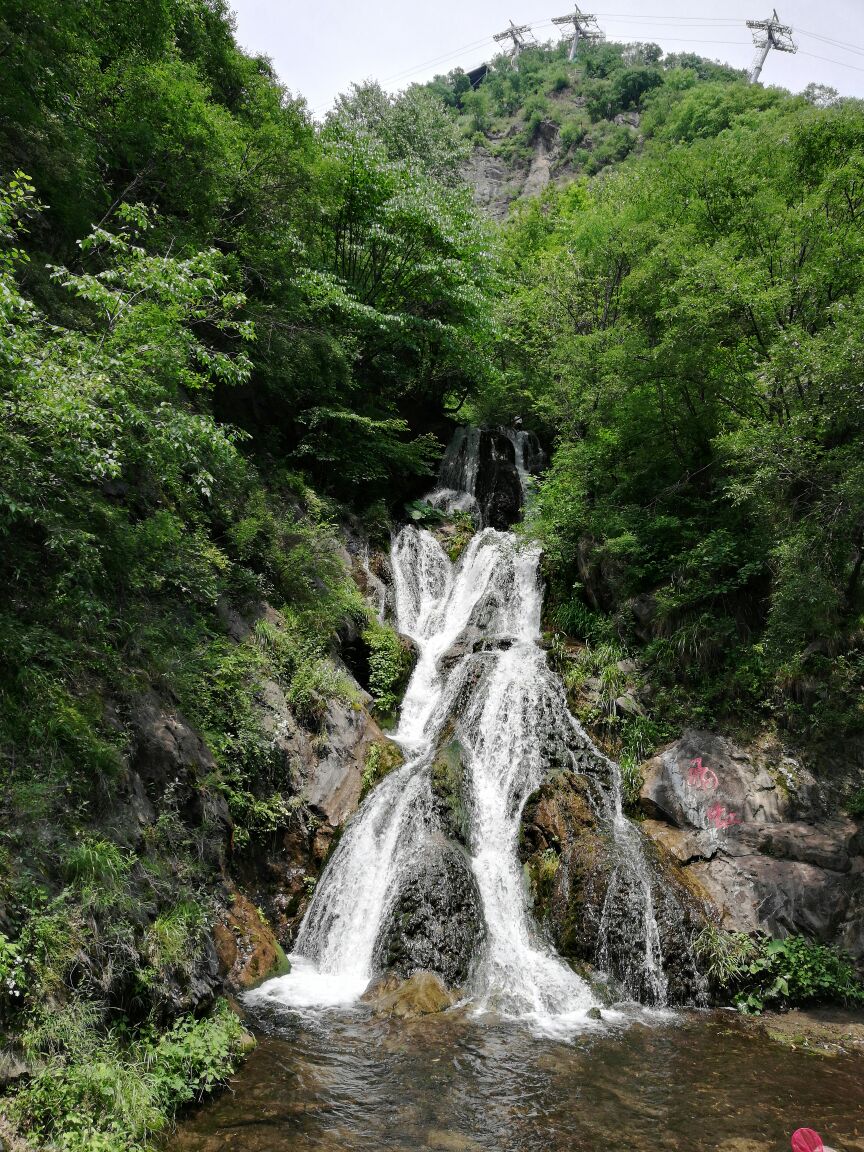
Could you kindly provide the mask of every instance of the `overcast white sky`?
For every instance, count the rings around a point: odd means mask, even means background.
[[[392,91],[458,66],[468,69],[490,58],[496,48],[491,36],[513,22],[532,24],[539,41],[558,33],[549,18],[573,10],[565,0],[556,7],[552,0],[444,0],[421,4],[407,0],[303,0],[233,0],[239,41],[247,50],[271,57],[283,82],[294,92],[305,96],[311,109],[319,116],[351,82],[374,77]],[[691,51],[747,68],[755,54],[745,20],[768,18],[773,0],[587,0],[581,10],[595,13],[608,39],[655,41],[667,52]],[[771,52],[762,75],[762,83],[782,85],[798,92],[811,81],[832,85],[845,95],[864,96],[864,0],[778,0],[778,16],[794,27],[800,51],[795,55]]]

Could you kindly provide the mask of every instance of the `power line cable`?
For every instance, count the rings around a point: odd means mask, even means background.
[[[852,53],[864,56],[864,48],[858,46],[845,43],[816,33],[806,31],[802,29],[796,28],[795,30],[800,34]]]
[[[864,67],[854,65],[815,54],[804,51],[799,51],[799,54],[805,56],[827,62],[849,69],[864,72]]]

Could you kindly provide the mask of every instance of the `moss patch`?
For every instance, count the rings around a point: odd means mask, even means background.
[[[438,752],[431,769],[431,787],[446,834],[466,846],[470,835],[470,817],[465,794],[465,770],[462,747],[457,739],[451,738]]]

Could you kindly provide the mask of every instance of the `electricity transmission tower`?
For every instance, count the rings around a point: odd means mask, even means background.
[[[509,28],[504,31],[494,35],[493,39],[499,43],[507,39],[512,40],[512,48],[510,52],[510,56],[515,67],[522,51],[527,45],[523,35],[531,33],[531,25],[516,26],[511,19]]]
[[[797,46],[792,37],[792,27],[781,24],[775,7],[771,18],[760,21],[746,21],[747,27],[752,30],[754,44],[757,48],[757,53],[749,74],[749,82],[754,83],[758,80],[771,47],[782,52],[797,53]]]
[[[594,16],[582,13],[577,6],[574,11],[567,15],[553,18],[552,23],[558,25],[572,25],[574,30],[568,60],[573,61],[575,57],[580,39],[591,42],[603,39],[601,31]]]

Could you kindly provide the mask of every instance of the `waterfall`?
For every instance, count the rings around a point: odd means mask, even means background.
[[[601,755],[568,710],[564,690],[539,644],[542,601],[538,549],[520,542],[513,533],[486,527],[475,534],[459,561],[453,564],[431,532],[408,524],[396,535],[392,547],[396,627],[415,641],[419,656],[405,695],[394,739],[405,751],[407,763],[376,786],[345,831],[318,884],[298,935],[291,974],[269,982],[250,996],[298,1006],[346,1003],[357,999],[377,972],[382,939],[403,888],[426,861],[434,860],[445,837],[433,795],[432,776],[435,755],[445,737],[457,740],[464,767],[463,798],[468,827],[463,846],[448,847],[452,868],[463,867],[482,914],[478,948],[465,991],[478,1008],[546,1022],[583,1020],[596,1002],[588,985],[555,953],[533,922],[518,854],[520,819],[527,797],[539,787],[552,764],[578,770],[585,758],[602,767],[606,780],[601,800],[617,857],[602,916],[600,963],[610,960],[604,949],[624,903],[629,946],[643,999],[664,1004],[665,987],[650,876],[637,829],[622,815],[618,769]],[[479,437],[476,429],[457,432],[442,465],[438,492],[471,493],[478,474]],[[527,434],[514,432],[511,440],[521,482],[527,475]]]

